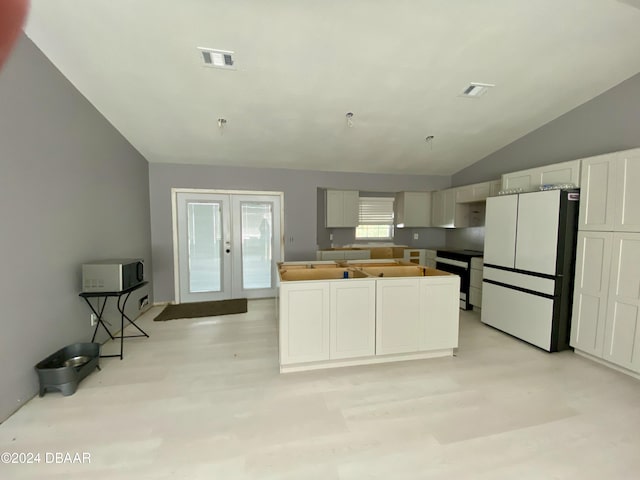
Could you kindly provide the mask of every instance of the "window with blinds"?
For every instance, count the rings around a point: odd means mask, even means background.
[[[359,202],[359,224],[356,230],[356,239],[369,239],[388,240],[393,239],[393,227],[394,215],[393,211],[394,197],[360,197]]]

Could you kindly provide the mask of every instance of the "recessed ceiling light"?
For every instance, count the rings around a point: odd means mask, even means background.
[[[235,70],[236,68],[234,64],[233,51],[220,50],[203,47],[197,47],[201,54],[203,62],[205,66],[209,67]]]
[[[490,84],[482,83],[472,82],[461,92],[460,96],[471,98],[475,98],[479,97],[483,95],[487,92],[489,88],[495,87],[495,84]]]

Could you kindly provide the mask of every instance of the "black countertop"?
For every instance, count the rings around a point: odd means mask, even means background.
[[[469,259],[475,257],[481,257],[484,255],[482,251],[462,249],[461,250],[451,249],[437,249],[437,255],[442,257],[456,259],[463,259],[461,260]]]

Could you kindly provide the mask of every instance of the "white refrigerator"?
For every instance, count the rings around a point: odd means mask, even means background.
[[[578,217],[579,190],[550,190],[487,198],[486,210],[482,308],[481,321],[547,351],[552,352],[569,348],[569,340]]]

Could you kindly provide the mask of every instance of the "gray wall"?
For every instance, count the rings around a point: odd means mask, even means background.
[[[484,251],[484,237],[485,227],[471,227],[469,228],[447,229],[446,234],[446,242],[447,248],[454,249],[467,249]]]
[[[150,268],[150,240],[147,162],[61,74],[24,35],[0,75],[0,204],[2,267],[0,282],[1,323],[0,346],[0,422],[37,392],[37,377],[33,367],[37,362],[65,345],[91,339],[92,329],[89,324],[89,309],[78,295],[81,285],[80,265],[86,261],[112,257],[143,257]],[[137,302],[132,294],[130,315],[137,315]],[[110,307],[106,318],[116,319]],[[102,361],[104,368],[109,368],[109,362],[114,360]]]
[[[472,165],[456,173],[452,178],[452,185],[456,186],[496,179],[505,173],[632,148],[640,147],[640,77],[639,73],[600,95],[515,141]]]
[[[640,147],[640,74],[637,74],[588,102],[574,109],[457,173],[452,178],[452,184],[456,186],[496,179],[505,173],[621,150]],[[448,245],[457,248],[483,249],[484,227],[479,228],[447,230],[446,240]]]
[[[445,176],[421,176],[342,173],[294,170],[207,166],[201,165],[150,164],[149,171],[153,262],[154,296],[156,301],[174,301],[174,293],[171,188],[190,188],[236,190],[255,190],[284,192],[284,227],[286,239],[285,254],[287,260],[302,260],[315,258],[318,228],[325,230],[317,214],[318,188],[351,189],[373,191],[436,190],[450,186],[450,178]],[[444,239],[444,232],[435,232],[434,236],[439,245]]]

